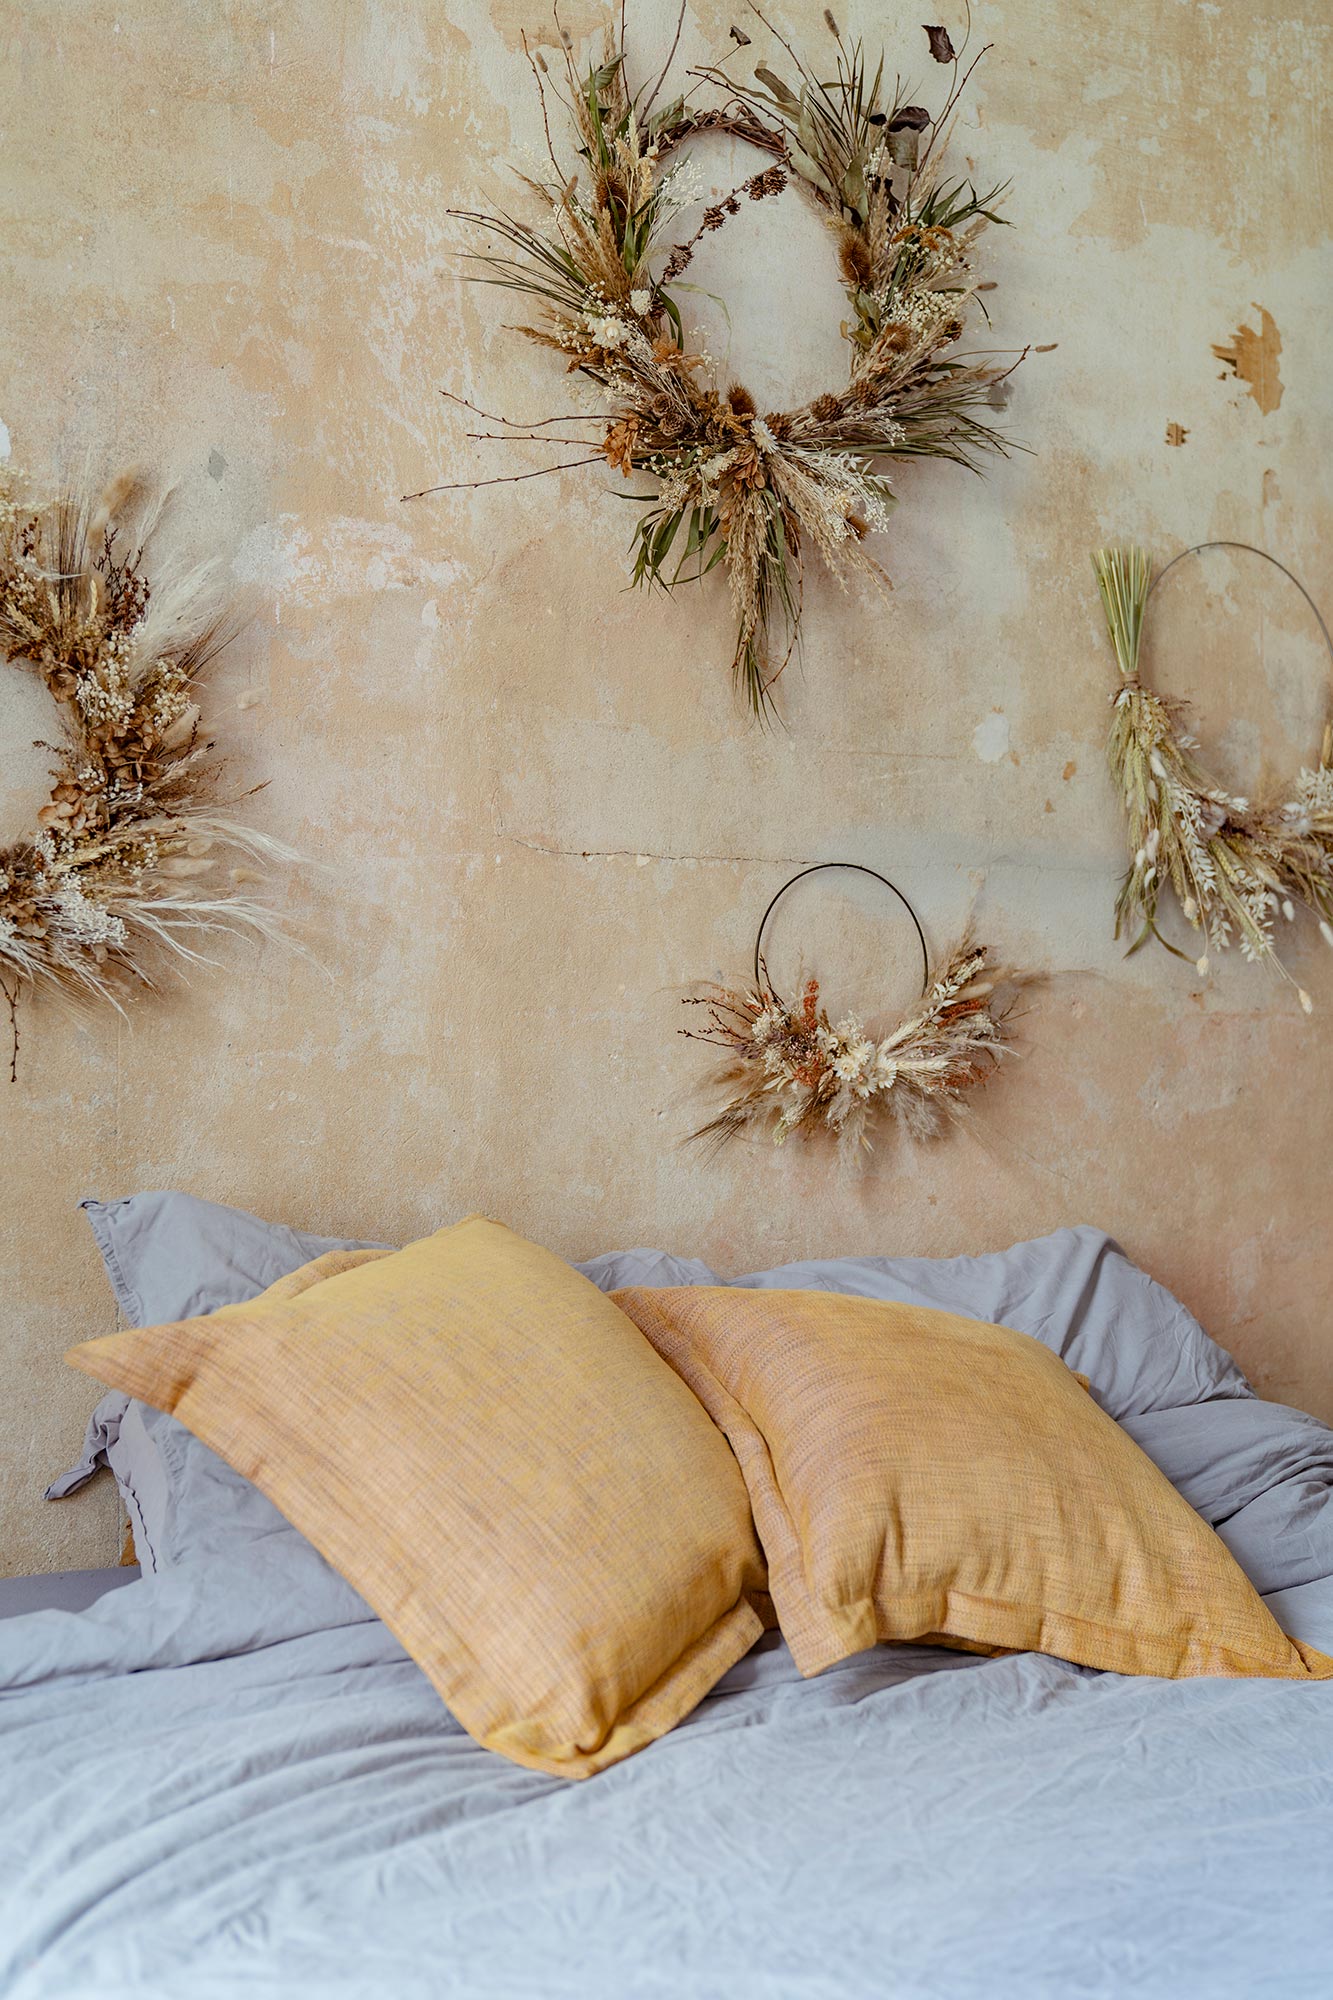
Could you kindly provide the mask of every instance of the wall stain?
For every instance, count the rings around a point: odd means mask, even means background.
[[[1185,443],[1189,434],[1188,429],[1175,420],[1167,423],[1165,435],[1165,441],[1168,446],[1179,447]]]
[[[1227,343],[1213,343],[1212,352],[1234,376],[1245,384],[1262,413],[1271,414],[1281,403],[1283,392],[1278,363],[1282,348],[1280,332],[1270,313],[1255,301],[1252,307],[1262,316],[1259,330],[1241,324]]]

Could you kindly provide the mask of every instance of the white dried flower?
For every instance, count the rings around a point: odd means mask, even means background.
[[[652,296],[649,290],[642,288],[636,288],[630,292],[630,304],[632,309],[638,316],[643,317],[647,316],[651,308],[652,302]]]
[[[126,941],[127,932],[124,920],[114,915],[85,895],[75,883],[67,880],[55,893],[54,900],[61,913],[65,927],[79,941],[90,944],[107,943],[120,945]]]
[[[600,347],[613,351],[622,348],[630,338],[631,329],[619,318],[610,314],[602,315],[584,314],[584,327]]]
[[[888,1044],[884,1044],[877,1050],[873,1073],[874,1088],[883,1092],[891,1089],[898,1079],[899,1071],[899,1063],[890,1052]]]

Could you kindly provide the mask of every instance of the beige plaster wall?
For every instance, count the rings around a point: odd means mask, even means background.
[[[549,361],[503,330],[503,298],[459,283],[446,207],[495,195],[499,164],[540,137],[519,32],[545,23],[516,0],[50,0],[5,12],[3,416],[18,460],[34,470],[136,459],[180,474],[186,537],[222,555],[256,615],[219,674],[208,718],[260,795],[254,817],[324,865],[286,893],[320,964],[235,947],[187,992],[82,1030],[29,1013],[17,1086],[0,1085],[1,1569],[113,1561],[114,1494],[44,1506],[41,1485],[73,1456],[94,1389],[62,1365],[64,1346],[115,1322],[76,1199],[171,1184],[323,1231],[407,1237],[480,1207],[572,1256],[646,1241],[740,1270],[802,1253],[980,1251],[1078,1219],[1101,1224],[1188,1302],[1269,1394],[1333,1415],[1328,1220],[1333,959],[1303,932],[1291,964],[1320,1001],[1312,1021],[1256,969],[1229,962],[1206,982],[1160,952],[1123,962],[1109,935],[1123,837],[1102,764],[1110,669],[1087,558],[1100,539],[1136,535],[1163,553],[1214,535],[1265,543],[1331,601],[1325,85],[1333,28],[1325,1],[982,0],[976,32],[991,41],[956,142],[982,179],[1012,177],[1011,222],[989,248],[996,341],[1059,343],[1016,376],[1009,420],[1033,448],[976,481],[945,467],[908,468],[884,558],[897,588],[890,603],[811,579],[804,664],[784,685],[785,730],[755,732],[732,705],[725,589],[659,602],[622,592],[628,511],[588,474],[400,506],[403,490],[494,470],[439,386],[516,415],[552,407]],[[1056,973],[972,1134],[914,1159],[888,1150],[850,1184],[811,1152],[740,1150],[712,1164],[680,1150],[701,1057],[675,1034],[686,981],[745,970],[758,911],[789,870],[840,856],[889,870],[942,944],[975,895],[985,938]],[[1298,599],[1259,564],[1219,557],[1163,592],[1154,659],[1238,784],[1278,783],[1318,742],[1329,674]],[[840,368],[833,258],[818,225],[791,193],[735,222],[692,275],[729,295],[731,325],[697,295],[714,351],[770,405],[797,399]],[[775,973],[822,962],[835,1008],[908,998],[911,940],[889,906],[834,888],[794,896],[772,940]],[[0,701],[3,812],[16,832],[43,799],[43,701],[10,671]],[[859,5],[850,21],[934,91],[917,19]],[[631,28],[643,63],[669,36],[670,0],[631,0]],[[725,42],[729,13],[699,0],[685,27],[690,60]],[[782,19],[806,41],[823,36],[817,0],[783,0]],[[598,25],[592,0],[566,0],[576,39]]]

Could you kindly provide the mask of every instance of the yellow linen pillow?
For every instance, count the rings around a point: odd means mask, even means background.
[[[1221,1541],[1055,1354],[1022,1333],[937,1311],[825,1293],[692,1287],[612,1294],[725,1430],[746,1476],[780,1626],[801,1672],[808,1676],[876,1642],[942,1639],[965,1647],[1034,1650],[1126,1674],[1331,1677],[1333,1661],[1285,1636]]]
[[[728,1445],[685,1386],[611,1300],[559,1259],[485,1217],[475,1216],[397,1252],[330,1252],[251,1301],[183,1322],[86,1341],[68,1354],[74,1366],[175,1416],[261,1490],[366,1599],[423,1669],[455,1716],[478,1741],[529,1767],[571,1778],[588,1776],[663,1735],[696,1705],[763,1630],[764,1573],[744,1483]]]

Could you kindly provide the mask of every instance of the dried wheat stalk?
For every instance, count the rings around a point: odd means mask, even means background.
[[[1126,810],[1131,864],[1116,900],[1116,938],[1128,922],[1139,924],[1130,952],[1152,937],[1183,958],[1157,927],[1162,888],[1172,887],[1187,922],[1202,935],[1206,947],[1196,960],[1199,973],[1209,971],[1209,952],[1238,943],[1245,959],[1267,964],[1296,986],[1280,958],[1274,937],[1279,920],[1293,922],[1300,906],[1315,916],[1325,941],[1333,947],[1333,724],[1325,728],[1318,764],[1301,772],[1285,799],[1260,804],[1232,794],[1197,759],[1198,742],[1186,729],[1184,704],[1144,686],[1140,672],[1144,614],[1152,579],[1152,563],[1145,549],[1099,549],[1092,559],[1120,677],[1108,746],[1109,765]],[[1308,1014],[1314,1005],[1308,991],[1296,985],[1300,1005]]]

